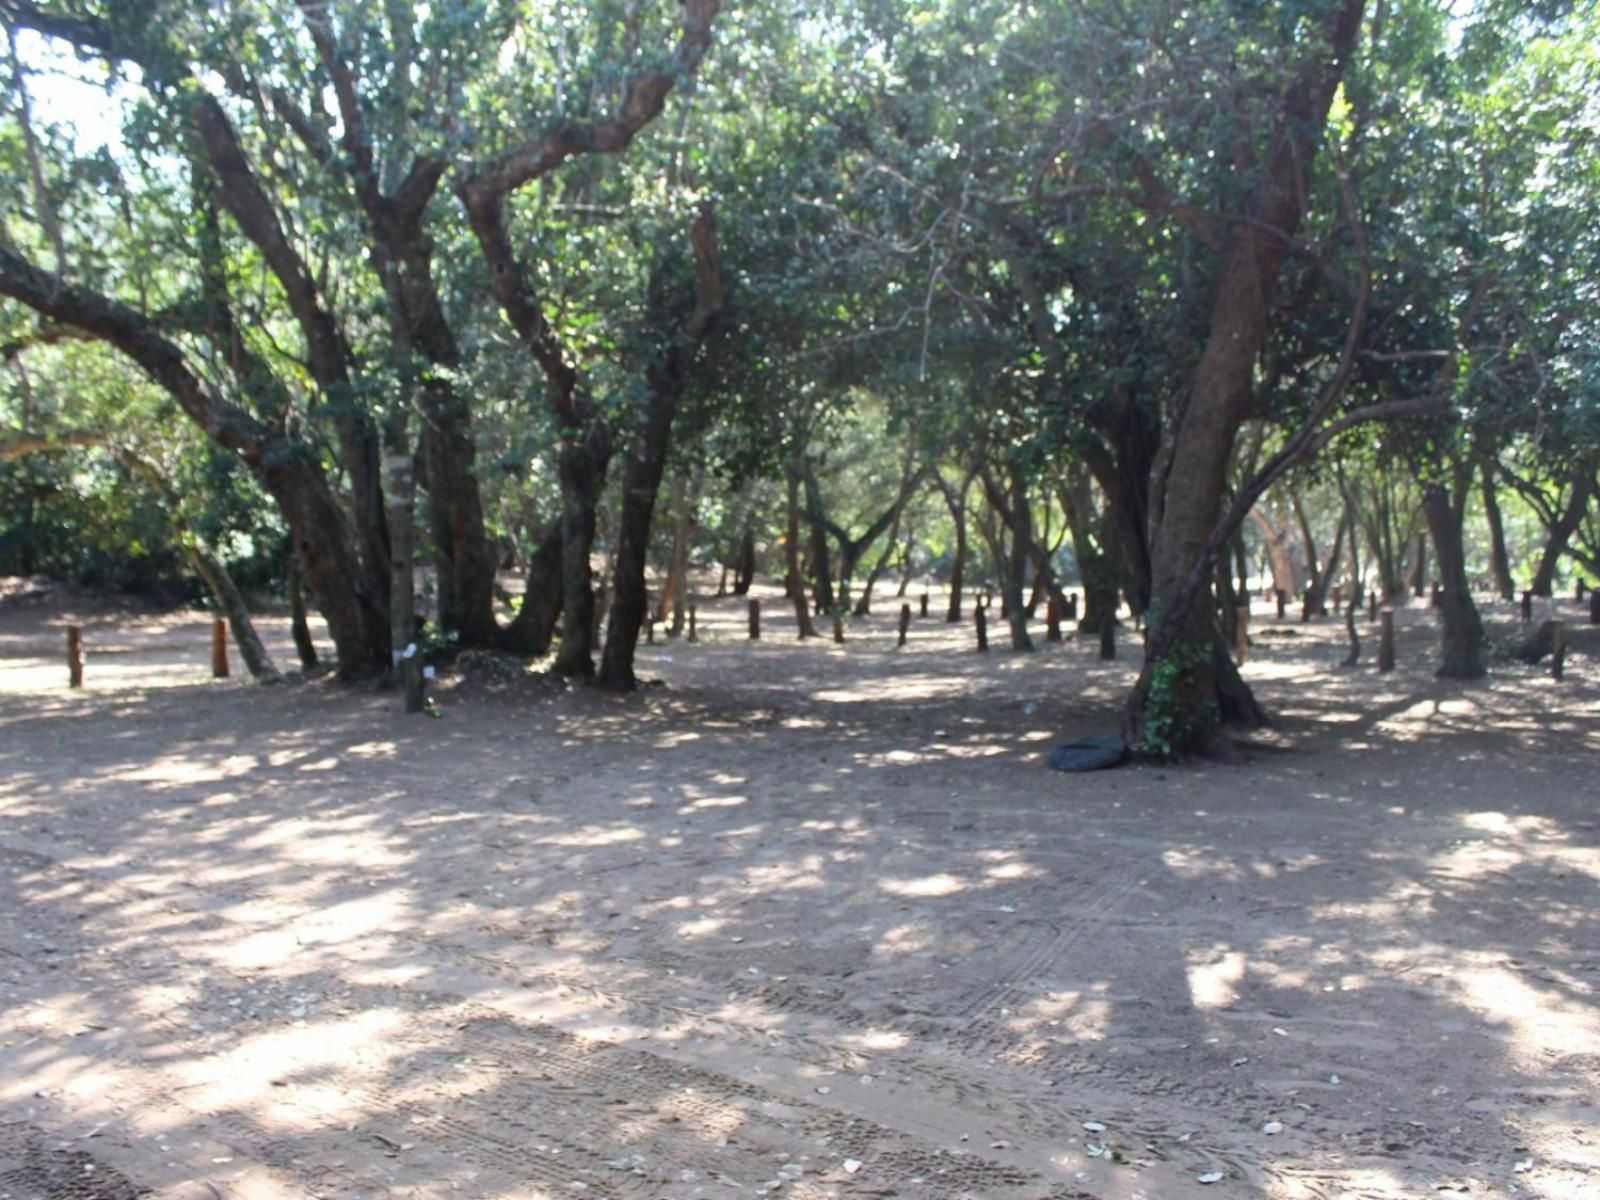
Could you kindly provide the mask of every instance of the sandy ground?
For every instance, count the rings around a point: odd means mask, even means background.
[[[1402,612],[1401,671],[1339,670],[1340,630],[1258,620],[1249,677],[1281,719],[1237,764],[1064,776],[1041,765],[1051,744],[1111,728],[1133,658],[1103,665],[1085,643],[976,655],[967,628],[922,619],[897,651],[891,613],[851,624],[849,644],[799,643],[769,592],[763,642],[744,640],[742,600],[706,603],[700,643],[643,647],[642,669],[665,683],[623,699],[528,678],[500,687],[474,678],[440,690],[439,719],[402,717],[392,696],[315,681],[267,689],[207,680],[204,620],[35,604],[0,607],[0,1200],[171,1198],[578,1197],[1250,1198],[1600,1196],[1600,644],[1581,629],[1564,684],[1510,663],[1470,689],[1430,677],[1431,614]],[[88,689],[65,690],[60,628],[73,615],[88,624]],[[266,623],[281,666],[293,663],[281,622]]]

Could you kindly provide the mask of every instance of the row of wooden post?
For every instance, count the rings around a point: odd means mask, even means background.
[[[1393,610],[1380,609],[1375,589],[1368,596],[1369,622],[1380,623],[1379,672],[1393,671],[1395,663]],[[230,676],[227,623],[219,617],[211,623],[211,668],[213,678],[224,679]],[[69,624],[66,633],[66,653],[70,688],[83,687],[84,663],[82,626]],[[1047,603],[1047,641],[1062,641],[1061,622],[1077,618],[1077,595],[1069,593],[1064,614],[1053,597]],[[1237,664],[1242,665],[1248,660],[1250,606],[1238,605],[1235,611],[1235,651]],[[1564,621],[1551,621],[1554,635],[1552,674],[1557,680],[1563,679],[1566,642]],[[973,606],[977,650],[988,651],[988,599],[981,599]],[[1101,658],[1115,659],[1115,622],[1103,622],[1101,632]],[[748,635],[751,640],[761,639],[760,599],[748,600]],[[911,605],[901,604],[897,645],[906,646],[911,618]],[[1600,588],[1590,590],[1591,623],[1600,623]],[[835,609],[832,625],[833,641],[845,642],[842,613]],[[688,606],[688,641],[697,642],[697,606]],[[1531,620],[1531,593],[1525,592],[1522,600],[1523,620]],[[920,616],[927,617],[929,598],[925,591],[919,598]],[[1285,593],[1277,590],[1278,616],[1285,616]],[[647,642],[654,644],[655,620],[647,620]],[[1584,599],[1584,583],[1578,582],[1578,600]],[[1336,612],[1341,598],[1336,587],[1334,597]]]
[[[84,643],[82,626],[74,624],[66,626],[66,655],[69,678],[69,687],[75,689],[84,687]],[[218,618],[212,622],[210,644],[212,677],[221,679],[230,677],[230,670],[228,651],[228,632],[225,620]]]

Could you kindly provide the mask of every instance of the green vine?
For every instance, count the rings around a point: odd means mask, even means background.
[[[1166,655],[1152,667],[1145,698],[1142,735],[1137,750],[1143,757],[1156,761],[1172,761],[1186,748],[1209,739],[1219,723],[1220,715],[1215,701],[1208,699],[1196,708],[1185,696],[1194,682],[1192,671],[1207,662],[1212,649],[1208,644],[1181,642],[1174,643]]]

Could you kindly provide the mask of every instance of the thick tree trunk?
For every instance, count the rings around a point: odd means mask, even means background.
[[[553,670],[562,675],[583,679],[594,676],[595,604],[591,558],[597,520],[597,504],[609,462],[609,449],[603,452],[588,441],[564,441],[558,453],[558,473],[561,499],[562,567],[563,595],[560,642]]]
[[[1243,218],[1227,230],[1213,294],[1207,340],[1189,382],[1183,408],[1172,430],[1152,542],[1153,586],[1151,648],[1125,711],[1124,736],[1131,745],[1160,757],[1208,748],[1216,736],[1218,719],[1252,723],[1260,714],[1242,680],[1222,667],[1231,661],[1216,635],[1209,585],[1190,590],[1196,572],[1209,581],[1206,556],[1222,516],[1234,441],[1251,399],[1256,365],[1269,326],[1281,264],[1304,215],[1317,141],[1359,31],[1365,0],[1341,0],[1326,12],[1326,45],[1306,56],[1284,86],[1257,183],[1244,204]]]
[[[648,416],[628,454],[623,483],[623,494],[617,531],[612,599],[598,682],[615,690],[631,690],[637,685],[633,667],[639,634],[648,612],[646,572],[653,515],[666,460],[672,420],[677,408],[677,391],[658,391],[653,398]]]
[[[1502,515],[1495,486],[1493,461],[1486,459],[1481,464],[1481,477],[1482,495],[1490,537],[1490,566],[1493,582],[1497,592],[1504,601],[1512,601],[1515,597],[1515,589],[1506,545]]]
[[[1437,672],[1442,678],[1475,679],[1485,675],[1485,641],[1482,623],[1472,598],[1466,572],[1462,528],[1467,480],[1462,479],[1458,488],[1459,496],[1454,500],[1445,485],[1434,483],[1424,486],[1423,508],[1438,560],[1443,596],[1440,612],[1442,629],[1441,664]]]
[[[475,471],[476,450],[472,437],[469,406],[449,384],[433,379],[422,385],[423,417],[420,440],[428,484],[428,516],[436,563],[440,631],[456,633],[462,646],[491,646],[497,641],[494,607],[495,555],[485,530],[481,495]]]
[[[528,561],[521,604],[514,618],[497,636],[497,644],[506,651],[528,657],[534,657],[548,653],[563,606],[562,565],[564,561],[562,542],[562,521],[555,521]]]

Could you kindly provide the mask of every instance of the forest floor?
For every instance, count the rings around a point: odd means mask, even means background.
[[[771,591],[762,642],[745,641],[743,600],[703,603],[700,642],[641,646],[642,673],[665,682],[624,698],[477,671],[438,688],[439,718],[404,718],[393,695],[316,680],[268,688],[205,679],[208,621],[64,596],[0,605],[0,1200],[402,1198],[1093,1197],[1117,1200],[1426,1196],[1594,1198],[1600,1186],[1600,631],[1576,624],[1566,682],[1504,660],[1481,687],[1434,680],[1432,614],[1400,612],[1400,671],[1341,670],[1342,628],[1258,618],[1248,677],[1280,720],[1235,763],[1062,775],[1042,765],[1051,745],[1112,729],[1136,656],[1102,664],[1088,642],[973,653],[970,626],[923,618],[897,651],[892,601],[851,627],[848,644],[800,643]],[[62,626],[85,623],[88,687],[64,688]],[[281,667],[293,662],[282,620],[264,622]],[[1496,636],[1516,636],[1510,606],[1494,606]]]

